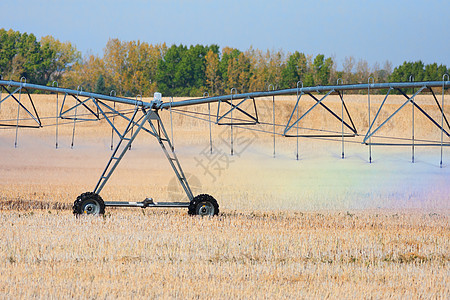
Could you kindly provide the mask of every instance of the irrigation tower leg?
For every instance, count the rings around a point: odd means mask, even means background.
[[[142,128],[150,117],[154,114],[152,110],[145,114],[136,122],[134,120],[136,117],[138,110],[136,108],[130,120],[124,131],[120,136],[120,138],[100,178],[93,192],[96,194],[99,194],[128,150],[129,150],[132,143]],[[131,136],[128,133],[136,126],[138,127]],[[125,140],[126,144],[124,147],[123,145]]]
[[[136,109],[123,133],[105,168],[94,190],[94,194],[99,194],[128,150],[129,150],[132,143],[143,127],[148,123],[152,129],[147,131],[155,137],[156,137],[179,181],[187,195],[190,201],[194,198],[184,173],[182,169],[166,130],[161,120],[157,111],[151,110],[147,111],[142,108],[143,115],[139,120],[135,121],[136,115],[139,109]],[[127,133],[133,132],[131,136]]]
[[[169,136],[157,111],[153,111],[154,116],[152,118],[148,118],[147,120],[152,130],[169,162],[178,180],[186,193],[186,194],[190,201],[192,201],[194,197],[180,163],[175,153]],[[144,113],[146,111],[143,109]]]

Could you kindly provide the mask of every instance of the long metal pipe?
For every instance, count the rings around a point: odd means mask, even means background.
[[[121,103],[134,105],[151,108],[164,109],[210,103],[222,101],[231,100],[231,96],[235,100],[240,99],[262,97],[284,95],[294,95],[298,92],[308,93],[321,92],[328,92],[332,90],[354,90],[373,89],[408,88],[435,87],[450,86],[450,81],[407,82],[395,83],[376,83],[323,86],[307,87],[277,90],[273,91],[265,91],[228,95],[216,96],[178,101],[173,103],[167,102],[158,103],[155,107],[155,103],[134,100],[126,98],[109,96],[100,94],[85,92],[81,92],[74,90],[19,82],[0,80],[0,85],[7,85],[31,89],[35,89],[57,93],[70,94],[75,94],[80,96],[89,97]]]
[[[401,89],[406,88],[420,88],[424,86],[431,87],[442,87],[444,81],[429,81],[427,82],[415,82],[393,83],[383,83],[361,84],[340,85],[328,86],[304,87],[299,89],[295,88],[289,89],[284,89],[272,91],[265,91],[236,94],[232,96],[234,100],[238,99],[262,97],[284,95],[295,95],[297,91],[305,93],[322,92],[327,92],[333,90],[353,90],[372,89],[382,89],[397,88]],[[179,101],[172,103],[172,107],[180,107],[229,100],[231,99],[231,95],[223,95],[221,96],[217,96],[205,98],[192,99]],[[164,109],[168,109],[170,105],[169,103],[163,103],[157,108]],[[445,86],[450,85],[450,81],[445,81]]]
[[[0,85],[7,85],[24,88],[31,89],[35,89],[39,90],[65,94],[74,94],[80,96],[89,97],[121,103],[141,106],[146,107],[151,107],[152,103],[140,101],[135,100],[121,97],[109,96],[101,94],[87,92],[55,87],[46,86],[27,83],[23,83],[11,81],[0,80]],[[166,103],[169,105],[171,103]]]

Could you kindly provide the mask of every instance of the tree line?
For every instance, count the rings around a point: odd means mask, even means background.
[[[276,89],[285,88],[295,88],[300,79],[304,86],[327,85],[334,85],[340,77],[345,84],[358,83],[367,83],[369,77],[373,77],[375,82],[386,82],[409,81],[412,77],[415,81],[442,80],[442,75],[450,71],[445,65],[431,64],[425,65],[422,61],[406,62],[394,68],[388,60],[381,66],[377,63],[370,67],[366,60],[356,60],[352,57],[346,57],[339,72],[334,58],[319,54],[315,56],[296,51],[292,53],[286,53],[282,50],[263,51],[252,47],[245,51],[229,47],[221,48],[217,45],[173,45],[169,47],[164,43],[154,45],[138,41],[121,41],[117,39],[109,39],[101,57],[93,54],[82,55],[71,42],[62,42],[50,36],[46,36],[38,40],[33,34],[21,33],[16,31],[0,29],[0,73],[4,80],[19,80],[24,76],[28,82],[45,85],[53,85],[55,80],[61,86],[76,89],[80,87],[85,91],[108,94],[113,90],[118,95],[131,97],[139,95],[150,96],[156,91],[162,92],[164,96],[201,96],[205,91],[212,95],[229,94],[233,87],[240,93],[267,90],[270,84]]]
[[[58,40],[50,36],[43,37],[39,42],[33,34],[22,33],[11,30],[7,31],[0,28],[0,74],[4,80],[14,80],[19,81],[23,76],[29,82],[46,85],[53,81],[60,81],[67,73],[72,65],[80,61],[81,57],[81,53],[69,42],[62,43]]]

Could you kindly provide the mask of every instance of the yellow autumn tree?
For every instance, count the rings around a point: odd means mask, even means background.
[[[79,87],[84,91],[88,91],[93,92],[95,88],[96,83],[100,74],[104,73],[104,65],[102,59],[94,55],[90,55],[85,57],[82,61],[74,64],[69,72],[65,73],[62,79],[60,84],[65,87],[77,89]]]
[[[209,50],[205,58],[206,60],[206,67],[205,71],[206,79],[206,83],[208,88],[211,93],[211,95],[215,95],[217,91],[218,79],[219,79],[218,75],[219,67],[219,56],[211,50]]]

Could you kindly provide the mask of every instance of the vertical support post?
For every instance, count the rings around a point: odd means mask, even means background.
[[[275,124],[275,96],[272,96],[272,102],[273,122],[273,156],[275,159],[276,149],[275,151],[276,143],[275,145],[276,141],[275,138],[276,138],[275,129],[276,131]],[[272,91],[276,90],[275,89],[274,85],[272,84],[271,83],[268,87],[268,91],[270,91],[270,87],[272,87]]]
[[[212,138],[211,121],[210,104],[209,102],[208,105],[208,113],[209,129],[209,134],[210,150],[210,154],[212,154]],[[204,92],[203,95],[203,97],[209,97],[209,93],[208,92]]]
[[[440,164],[440,168],[442,168],[443,160],[443,138],[444,114],[444,103],[445,85],[445,77],[447,77],[447,80],[450,80],[450,76],[448,74],[444,74],[443,76],[442,95],[442,101],[441,105],[442,109],[441,128],[441,143]]]
[[[24,80],[24,83],[26,83],[26,79],[25,77],[21,77],[20,80],[21,85],[19,91],[18,105],[17,116],[16,129],[15,138],[15,142],[14,147],[17,148],[18,136],[19,121],[20,113],[21,96],[22,84],[23,84],[22,80]]]
[[[338,92],[340,96],[341,102],[341,118],[342,124],[341,122],[342,140],[342,149],[341,158],[343,159],[345,158],[344,151],[344,110],[343,89],[342,91]],[[337,81],[337,85],[339,85],[339,80],[343,85],[343,80],[340,78],[338,78]]]
[[[412,110],[412,163],[414,163],[415,157],[415,130],[414,126],[415,124],[414,107],[414,98],[411,98]],[[412,75],[410,75],[409,80],[411,82],[415,81],[414,80],[414,76]],[[412,93],[414,94],[414,87]]]
[[[231,153],[232,157],[234,155],[234,151],[233,146],[234,148],[233,142],[234,144],[233,137],[233,103],[233,92],[234,90],[236,94],[237,92],[236,88],[232,88],[231,91],[230,105],[231,107],[231,120],[230,124],[231,134],[230,140],[231,138]]]
[[[136,94],[135,101],[136,99],[135,106],[135,111],[139,110],[138,109],[138,97],[140,97],[140,101],[142,102],[142,95],[138,94],[137,96]],[[135,126],[131,127],[131,136],[133,136],[134,127]],[[131,150],[131,148],[132,144],[130,142],[129,146],[129,150]]]
[[[170,99],[170,106],[169,108],[170,112],[170,116],[171,132],[171,142],[172,140],[171,147],[172,149],[170,150],[174,151],[174,147],[173,130],[173,123],[172,112],[173,96],[171,96]]]
[[[74,143],[74,138],[76,125],[77,113],[77,106],[75,109],[74,121],[73,126],[72,138],[71,143],[71,149],[73,149]]]
[[[298,132],[299,126],[297,121],[296,128],[296,160],[299,160],[299,136]],[[299,84],[300,82],[303,90],[303,83],[301,80],[297,82],[297,100],[298,102],[296,110],[296,115],[298,121],[299,118]]]
[[[114,101],[113,105],[114,113],[113,111],[112,121],[111,134],[111,142],[110,149],[113,150],[114,148],[114,132],[115,116],[116,106],[116,102]],[[112,97],[114,92],[114,96],[116,96],[117,95],[114,89],[110,91],[110,96]]]
[[[55,120],[56,121],[55,138],[55,149],[58,149],[58,123],[59,115],[58,117],[59,109],[59,94],[57,91],[56,96],[56,116]],[[53,88],[55,85],[56,82],[56,86],[58,89],[58,83],[57,81],[53,81],[52,86]]]
[[[374,78],[370,76],[368,79],[368,130],[370,129],[371,123],[371,119],[370,94],[370,81],[372,78],[372,84],[374,84]],[[371,163],[372,162],[371,139],[370,137],[369,139],[369,163]]]
[[[74,143],[75,128],[77,117],[77,110],[78,106],[77,106],[75,108],[74,118],[73,129],[72,135],[71,148],[72,149],[73,149]],[[78,94],[77,92],[77,96],[82,92],[82,88],[83,87],[79,86],[77,88]],[[77,102],[75,99],[75,104],[77,105]]]

